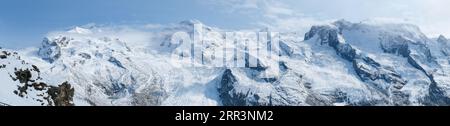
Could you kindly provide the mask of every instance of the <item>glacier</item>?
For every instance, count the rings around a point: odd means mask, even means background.
[[[146,29],[137,29],[126,27],[80,26],[64,31],[51,32],[44,38],[40,47],[31,47],[18,50],[0,49],[0,80],[4,83],[0,84],[0,103],[7,105],[66,105],[89,106],[227,106],[439,106],[450,105],[450,41],[444,36],[429,38],[416,26],[411,24],[364,21],[356,23],[340,20],[328,24],[312,26],[307,33],[290,32],[280,33],[278,47],[272,50],[277,59],[255,56],[247,53],[233,57],[225,57],[216,53],[222,54],[227,30],[209,26],[197,20],[191,20],[156,28]],[[178,49],[181,45],[171,41],[172,34],[182,31],[193,37],[200,32],[205,33],[202,43],[204,47],[200,55],[188,56]],[[245,66],[249,64],[248,57],[256,58],[258,64],[254,67],[197,67],[195,65],[213,63],[216,59],[224,58],[225,61],[232,61],[238,58],[244,58]],[[14,73],[23,70],[30,71],[28,82],[21,82]],[[188,65],[191,61],[181,60],[174,60],[170,58],[174,53],[186,57],[202,60],[194,60],[194,66]],[[26,89],[26,94],[18,95],[17,88],[31,83],[31,88]],[[196,24],[203,24],[201,31],[192,31]],[[268,28],[254,31],[256,32],[271,32]],[[245,39],[250,43],[257,43],[257,39]],[[46,84],[42,91],[37,86],[41,83]],[[50,90],[58,90],[60,95],[56,95]],[[205,34],[208,32],[215,32],[223,34]],[[244,39],[249,36],[239,36]]]

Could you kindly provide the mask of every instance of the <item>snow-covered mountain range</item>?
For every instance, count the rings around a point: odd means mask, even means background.
[[[192,67],[184,61],[175,61],[170,58],[179,46],[170,39],[174,33],[182,31],[192,36],[199,34],[192,30],[195,24],[203,24],[198,21],[187,21],[154,29],[150,32],[142,32],[125,28],[119,30],[100,26],[88,26],[76,27],[67,31],[52,32],[43,41],[40,47],[18,50],[0,49],[0,102],[9,105],[98,105],[102,106],[119,105],[147,106],[162,105],[214,105],[237,106],[315,106],[368,105],[372,106],[397,105],[405,106],[438,105],[450,105],[450,41],[443,36],[435,39],[425,36],[416,25],[367,21],[356,23],[340,20],[329,24],[313,26],[307,34],[291,32],[280,33],[278,47],[272,51],[279,53],[277,60],[257,56],[258,67]],[[201,61],[194,60],[195,63],[202,64],[208,63],[222,57],[213,54],[223,51],[225,34],[206,34],[202,43],[206,45],[200,56]],[[222,33],[227,30],[203,25],[201,32],[217,32]],[[247,39],[250,44],[259,40]],[[234,60],[237,56],[224,60]],[[264,29],[257,32],[270,30]]]

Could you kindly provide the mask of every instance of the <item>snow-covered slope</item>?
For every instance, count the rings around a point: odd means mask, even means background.
[[[214,55],[224,52],[225,30],[207,26],[198,21],[192,20],[166,26],[161,28],[141,31],[128,28],[112,28],[96,26],[78,27],[65,31],[50,33],[43,41],[40,47],[20,50],[16,57],[21,56],[23,60],[34,65],[22,64],[20,60],[14,61],[1,59],[2,64],[10,63],[9,67],[0,68],[0,78],[9,82],[2,85],[0,102],[15,105],[40,105],[31,99],[21,98],[13,93],[20,83],[11,79],[10,75],[14,74],[15,68],[30,69],[37,66],[40,72],[32,73],[35,80],[53,84],[60,84],[67,81],[74,88],[73,103],[77,105],[229,105],[333,105],[450,105],[450,88],[450,42],[443,36],[433,40],[426,37],[417,26],[406,24],[384,23],[370,21],[353,23],[342,20],[326,25],[313,26],[307,34],[291,33],[281,33],[278,47],[271,53],[280,60],[248,54],[226,57],[225,62],[246,57],[254,57],[258,62],[257,67],[212,67],[216,58],[223,58],[224,55]],[[200,55],[186,56],[190,50],[179,50],[183,44],[171,42],[172,35],[179,31],[188,33],[190,37],[203,33],[205,41],[197,41],[193,44],[205,43],[205,48]],[[185,60],[172,60],[172,54],[193,58],[196,65],[203,65],[206,67],[194,67]],[[236,52],[245,52],[244,43],[236,43]],[[205,26],[199,31],[192,30],[199,23]],[[245,39],[249,43],[256,43],[258,39]],[[204,34],[208,32],[217,32],[220,34]],[[249,38],[244,35],[237,39]],[[249,60],[244,60],[244,64],[249,64]],[[264,32],[271,32],[265,28]],[[31,97],[35,94],[27,94]]]
[[[69,83],[65,82],[60,85],[45,82],[41,76],[40,68],[23,60],[19,54],[10,50],[0,49],[0,82],[1,80],[0,88],[0,99],[1,105],[20,105],[24,106],[37,105],[53,105],[64,106],[73,105],[72,97],[74,91]]]

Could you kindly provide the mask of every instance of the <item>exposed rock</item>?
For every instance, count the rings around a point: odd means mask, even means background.
[[[31,80],[30,79],[32,76],[31,72],[28,69],[24,70],[20,69],[16,71],[13,73],[17,76],[12,79],[15,80],[19,80],[20,83],[29,84],[27,83]]]
[[[47,92],[51,99],[52,99],[53,103],[54,104],[49,103],[49,105],[62,106],[74,106],[73,99],[74,93],[74,89],[71,85],[66,82],[63,83],[57,87],[51,86],[50,87]]]
[[[235,91],[234,86],[237,82],[236,78],[235,77],[230,69],[226,69],[228,70],[225,70],[221,78],[222,78],[220,82],[220,87],[218,88],[219,96],[222,101],[222,104],[226,106],[242,106],[246,105],[246,103],[245,98],[246,98],[248,94],[244,94],[238,93]]]
[[[41,103],[41,105],[56,106],[69,106],[74,105],[73,102],[74,90],[69,83],[65,82],[57,87],[53,86],[41,81],[40,74],[41,71],[39,69],[36,65],[29,65],[23,60],[21,60],[17,53],[10,53],[6,51],[2,51],[6,55],[12,55],[13,58],[9,60],[18,60],[22,62],[22,64],[27,66],[19,68],[14,68],[13,74],[10,74],[10,78],[14,81],[18,81],[17,90],[11,92],[23,98],[27,98],[31,97],[34,100]],[[0,65],[4,68],[7,67],[4,65]],[[34,94],[37,96],[28,96]]]
[[[45,60],[49,61],[51,63],[57,60],[61,55],[61,48],[67,46],[69,43],[70,39],[66,37],[62,37],[53,40],[49,40],[49,38],[44,38],[43,43],[42,41],[42,46],[39,50],[38,54]]]
[[[121,68],[126,69],[119,60],[118,60],[114,57],[110,57],[108,60],[108,61],[117,66]]]

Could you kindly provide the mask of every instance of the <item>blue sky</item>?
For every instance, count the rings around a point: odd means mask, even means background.
[[[91,23],[113,25],[140,24],[164,24],[180,22],[184,20],[195,19],[199,20],[208,25],[224,28],[233,29],[240,29],[256,27],[270,27],[279,30],[293,30],[304,31],[312,25],[322,22],[327,22],[339,19],[344,19],[356,22],[367,19],[375,18],[382,19],[400,21],[419,25],[424,32],[430,36],[436,36],[439,34],[450,35],[450,2],[445,0],[352,0],[0,0],[0,46],[12,48],[20,48],[30,46],[38,46],[43,38],[48,32],[56,30],[63,30],[72,27]]]
[[[193,19],[197,19],[209,24],[215,24],[222,27],[228,27],[237,26],[238,23],[243,24],[229,16],[211,8],[206,8],[196,2],[185,0],[2,0],[0,3],[0,45],[8,47],[20,47],[39,44],[47,32],[54,30],[60,30],[73,26],[82,25],[90,23],[103,24],[130,24],[153,23],[161,24],[178,22],[184,20]]]

